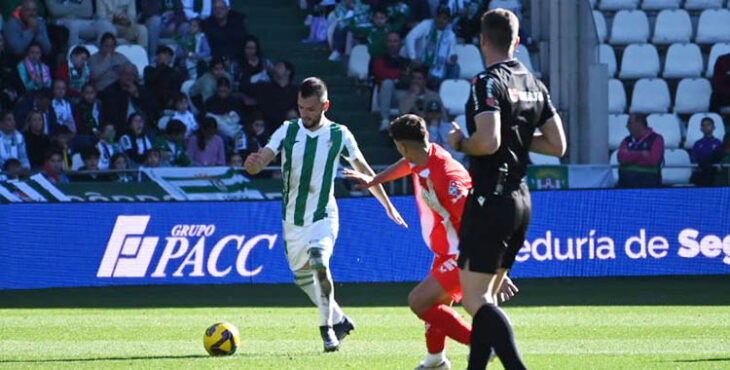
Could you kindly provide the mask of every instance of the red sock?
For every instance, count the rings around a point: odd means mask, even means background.
[[[436,354],[441,353],[445,349],[446,343],[446,334],[441,330],[430,324],[426,323],[426,334],[425,332],[427,348],[429,354]]]
[[[470,345],[471,327],[452,307],[442,304],[438,304],[431,307],[426,311],[419,315],[420,318],[432,326],[441,331],[451,338],[462,344]]]

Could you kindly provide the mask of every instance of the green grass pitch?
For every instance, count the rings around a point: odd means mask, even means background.
[[[348,284],[337,286],[336,293],[347,314],[357,322],[358,328],[344,343],[340,353],[321,354],[317,311],[294,286],[199,286],[62,289],[30,291],[0,291],[0,368],[116,368],[183,369],[187,368],[288,369],[412,369],[424,356],[423,325],[405,306],[406,296],[413,284]],[[679,277],[516,280],[522,291],[512,302],[504,306],[514,325],[518,344],[528,365],[535,369],[730,369],[730,276],[707,277]],[[226,358],[207,357],[202,345],[202,334],[207,326],[219,320],[229,321],[241,329],[242,345],[234,356]],[[447,351],[455,369],[465,369],[468,348],[450,340]],[[501,369],[498,361],[489,368]]]

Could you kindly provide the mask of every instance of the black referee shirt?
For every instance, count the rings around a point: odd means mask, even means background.
[[[505,184],[511,188],[519,184],[526,173],[529,150],[535,129],[543,124],[556,114],[548,92],[544,85],[536,78],[516,59],[498,63],[473,78],[469,100],[466,105],[466,125],[470,135],[476,131],[476,116],[486,112],[499,112],[501,123],[501,145],[494,154],[470,157],[470,170],[476,194],[491,194],[495,189],[502,167],[502,172],[507,174]]]

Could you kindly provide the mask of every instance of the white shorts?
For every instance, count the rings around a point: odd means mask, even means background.
[[[301,269],[309,260],[308,250],[312,248],[317,248],[322,250],[322,257],[326,264],[332,254],[335,241],[337,237],[339,225],[337,219],[325,218],[306,226],[297,226],[288,222],[283,222],[283,230],[286,253],[289,262],[290,270],[295,271]]]

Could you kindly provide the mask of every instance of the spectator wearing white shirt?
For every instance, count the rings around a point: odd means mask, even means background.
[[[145,161],[145,156],[148,150],[154,149],[152,143],[149,137],[145,132],[145,122],[143,117],[138,113],[134,113],[128,117],[128,134],[123,135],[120,140],[121,149],[125,152],[130,159],[139,165],[142,165]]]
[[[23,168],[30,169],[30,163],[27,154],[25,141],[23,136],[16,128],[16,123],[12,111],[4,111],[0,116],[0,166],[4,165],[4,162],[10,159],[17,159],[21,164]]]
[[[51,104],[56,116],[56,122],[58,125],[67,126],[73,134],[77,134],[77,129],[71,104],[66,98],[66,89],[67,91],[66,83],[62,80],[55,80],[53,87],[53,98]]]
[[[183,94],[179,94],[175,97],[174,102],[175,111],[170,120],[178,120],[183,123],[186,127],[185,138],[190,137],[199,127],[197,122],[193,114],[189,109],[189,103],[187,97]]]
[[[457,61],[457,55],[455,54],[456,36],[451,27],[451,12],[447,5],[440,5],[436,17],[422,21],[411,30],[406,37],[406,49],[407,57],[412,60],[415,67],[423,66],[429,68],[428,75],[429,85],[436,89],[442,80],[450,78],[458,78],[460,70]]]

